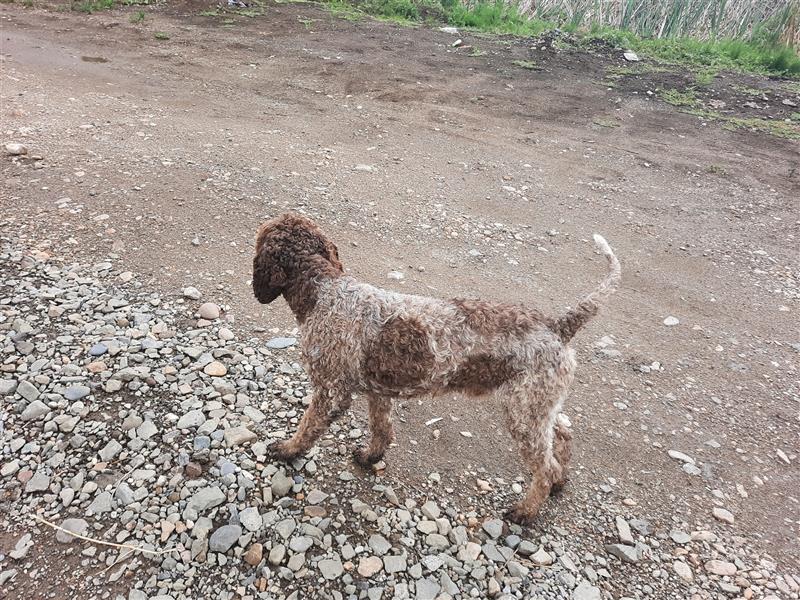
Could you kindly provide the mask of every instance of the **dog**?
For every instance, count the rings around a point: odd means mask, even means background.
[[[525,496],[505,515],[510,521],[529,525],[550,493],[565,484],[571,451],[571,431],[559,415],[576,369],[575,353],[567,343],[592,318],[621,282],[621,265],[605,239],[595,234],[594,243],[608,261],[608,273],[599,286],[563,315],[554,319],[522,305],[463,299],[446,300],[386,291],[345,275],[336,245],[308,217],[287,213],[265,222],[258,231],[253,262],[253,290],[257,301],[266,304],[283,295],[301,328],[301,354],[313,389],[311,401],[292,439],[271,444],[270,451],[275,458],[289,462],[307,452],[337,416],[350,406],[353,394],[367,397],[370,435],[369,444],[354,451],[354,460],[366,468],[381,460],[394,438],[391,416],[391,400],[456,392],[477,397],[495,394],[500,400],[511,435],[532,478]]]

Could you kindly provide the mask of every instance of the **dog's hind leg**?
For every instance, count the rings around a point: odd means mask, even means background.
[[[391,418],[391,399],[385,397],[370,395],[368,399],[370,438],[368,445],[354,451],[354,459],[361,467],[368,468],[382,459],[387,449],[394,439],[394,433]]]
[[[563,488],[567,481],[568,477],[568,464],[571,458],[572,452],[572,433],[562,415],[559,415],[555,423],[553,449],[554,457],[559,466],[559,471],[554,478],[553,485],[550,493],[557,493]]]
[[[562,479],[563,470],[554,453],[554,440],[556,419],[561,407],[562,390],[559,385],[543,385],[541,380],[534,381],[523,381],[501,387],[503,405],[505,410],[508,429],[519,450],[524,463],[531,473],[531,482],[524,498],[505,515],[509,520],[521,524],[530,524],[549,495],[553,485]]]

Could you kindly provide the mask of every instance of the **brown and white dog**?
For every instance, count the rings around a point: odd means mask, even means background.
[[[593,239],[609,263],[608,275],[596,289],[560,318],[550,318],[534,309],[507,303],[466,300],[445,300],[386,291],[345,275],[335,246],[312,220],[295,214],[285,214],[265,222],[258,231],[253,268],[253,287],[256,298],[266,304],[283,295],[300,325],[302,356],[314,394],[293,438],[270,446],[274,456],[287,462],[307,452],[338,414],[350,407],[352,393],[367,396],[371,441],[354,453],[356,462],[366,467],[380,461],[394,437],[391,419],[392,398],[422,396],[454,391],[476,396],[496,394],[502,404],[509,430],[533,479],[525,497],[506,516],[517,523],[529,523],[551,491],[565,484],[570,453],[571,432],[558,417],[574,375],[575,357],[567,343],[598,310],[601,303],[618,287],[621,277],[620,265],[606,241],[597,234]]]

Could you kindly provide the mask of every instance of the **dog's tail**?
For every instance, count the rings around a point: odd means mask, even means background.
[[[621,279],[621,268],[618,260],[607,242],[602,236],[595,234],[594,241],[598,249],[604,254],[608,261],[609,269],[606,277],[597,288],[579,302],[577,306],[556,320],[552,328],[564,343],[570,341],[575,334],[598,312],[600,307],[619,286]]]

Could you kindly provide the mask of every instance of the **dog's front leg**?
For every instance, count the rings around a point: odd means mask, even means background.
[[[346,407],[347,395],[331,394],[328,390],[319,392],[315,391],[310,404],[300,422],[297,432],[290,440],[275,443],[270,446],[271,455],[278,459],[289,462],[304,454],[314,445],[317,440],[328,428],[335,417],[341,414],[342,407]]]
[[[368,469],[383,458],[385,452],[394,439],[394,433],[391,421],[391,398],[377,396],[370,396],[368,400],[370,435],[370,440],[367,446],[356,449],[353,455],[357,464],[364,468]]]

